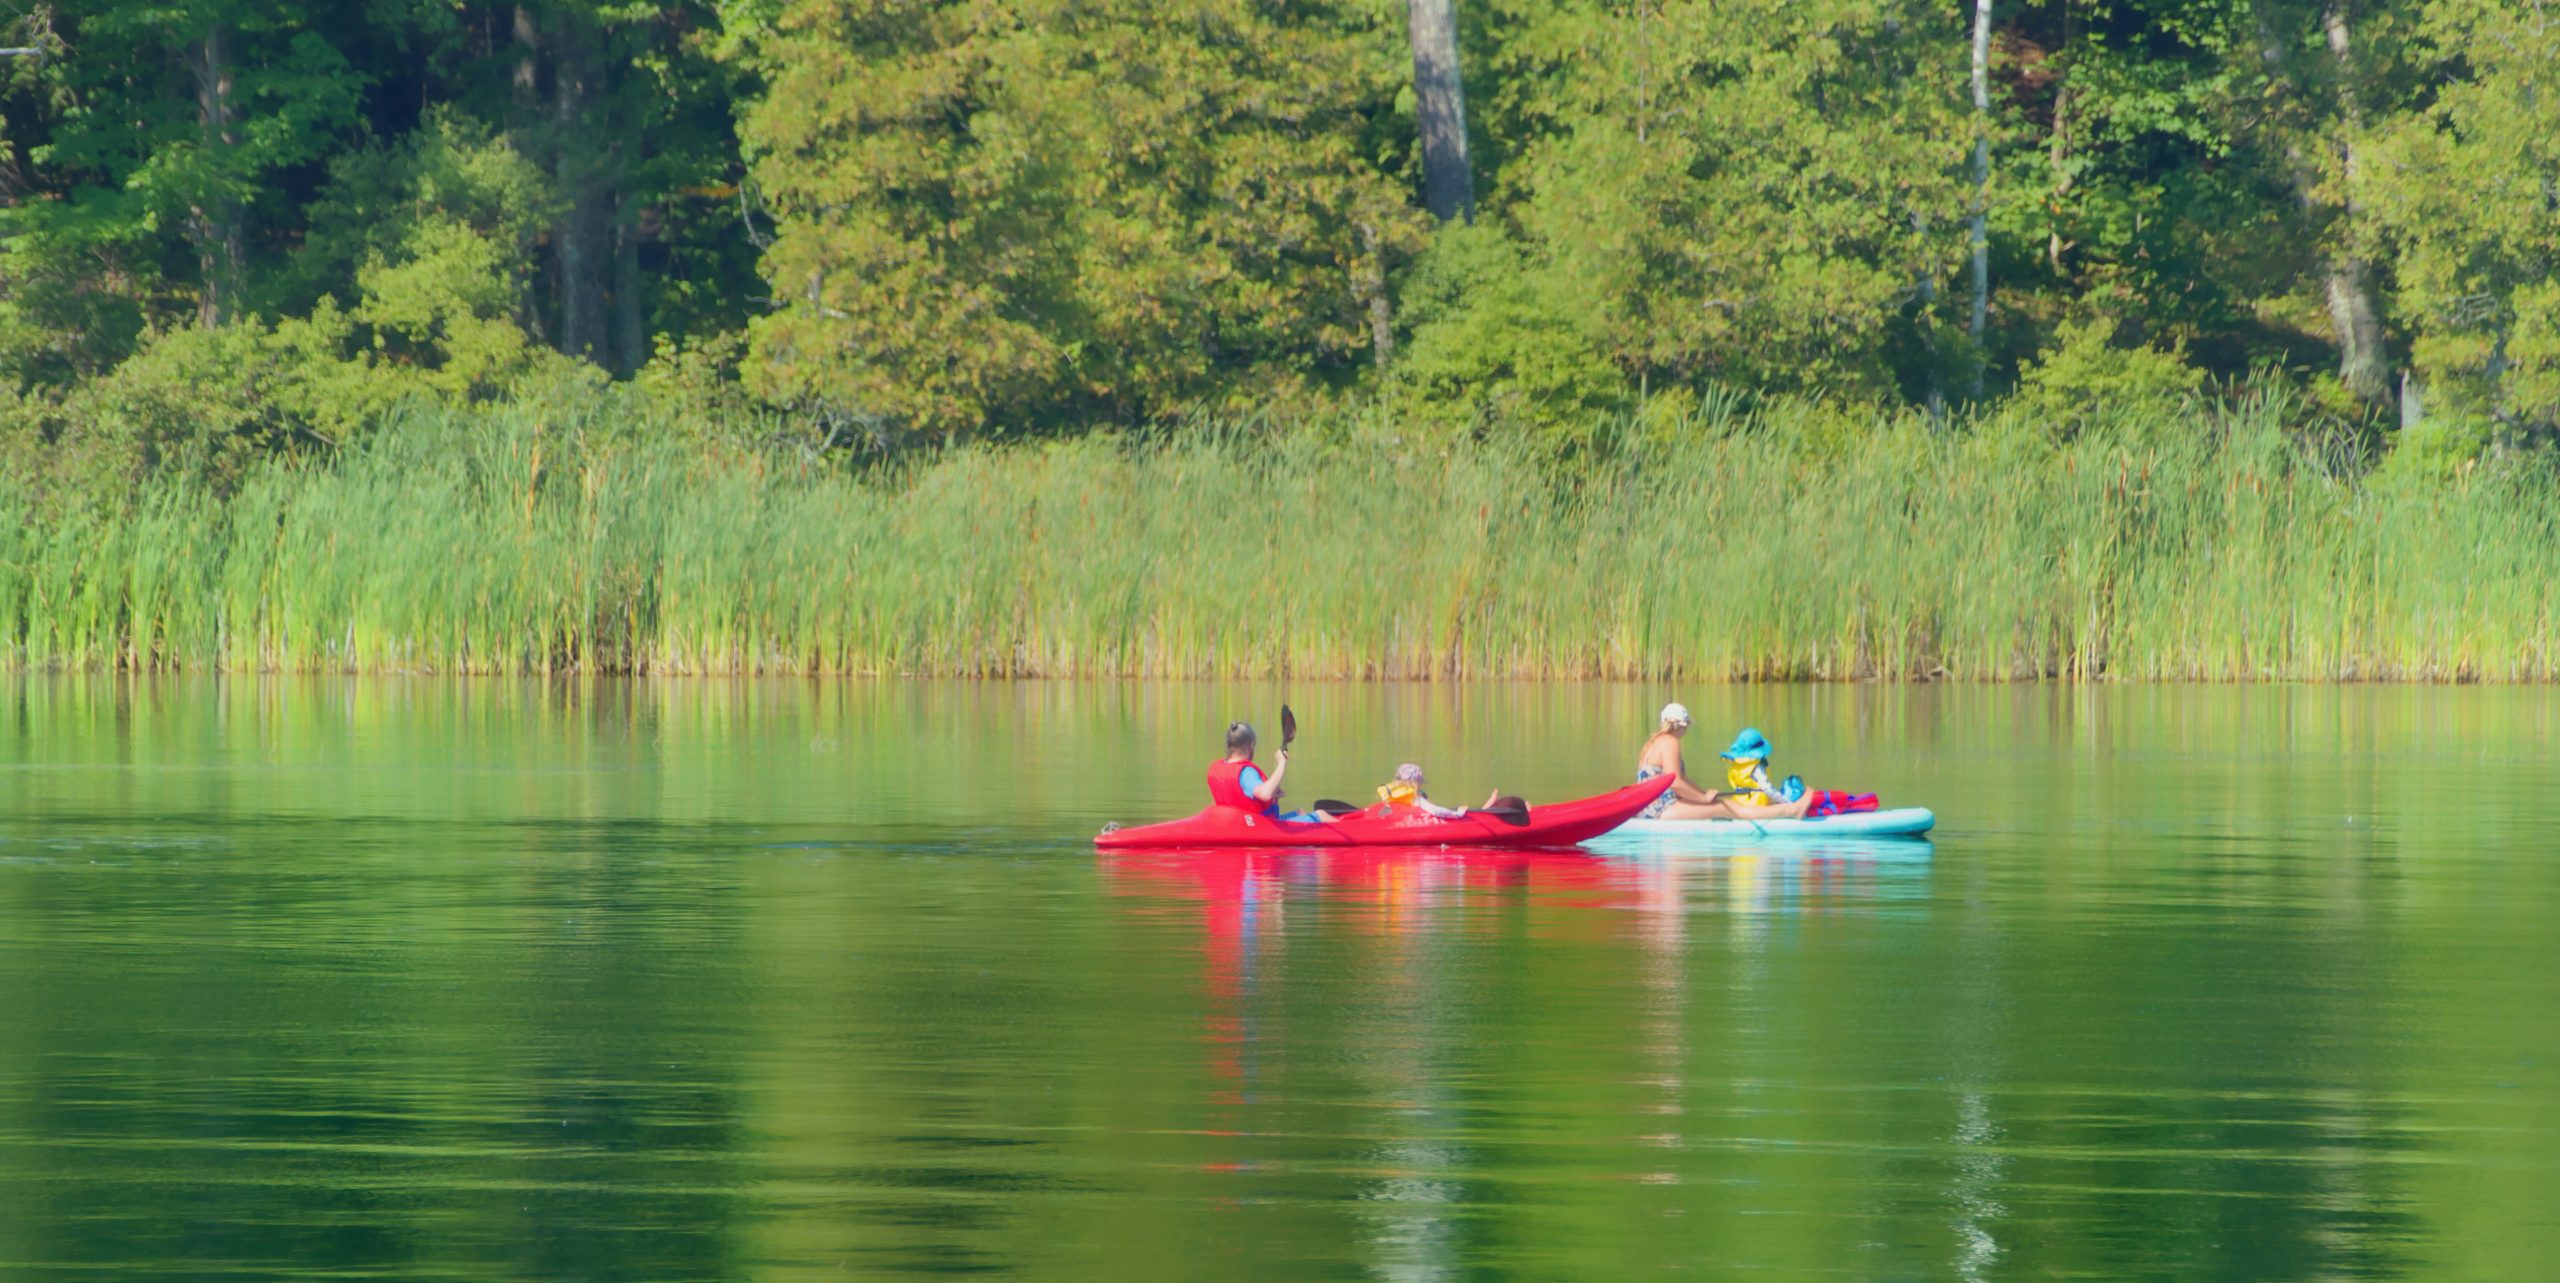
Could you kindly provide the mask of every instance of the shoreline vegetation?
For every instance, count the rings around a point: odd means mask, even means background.
[[[259,459],[226,486],[153,487],[115,503],[80,502],[25,484],[0,489],[0,666],[28,670],[1481,679],[1501,678],[2546,681],[2560,675],[2560,475],[2540,452],[2496,455],[2429,472],[2410,451],[2375,462],[2349,440],[2301,437],[2280,394],[2241,396],[2057,433],[2012,412],[1944,426],[1917,412],[1868,421],[1811,403],[1713,400],[1672,417],[1619,417],[1583,439],[1570,466],[1519,436],[1401,437],[1376,416],[1340,414],[1300,423],[1195,422],[1158,432],[939,449],[858,465],[620,388],[490,407],[407,406],[337,453]]]
[[[1220,0],[521,0],[321,7],[280,0],[59,0],[0,20],[0,669],[1460,678],[2551,681],[2560,678],[2560,217],[2560,21],[2514,0],[2123,0],[2095,6],[2047,0],[1493,0],[1267,4]]]

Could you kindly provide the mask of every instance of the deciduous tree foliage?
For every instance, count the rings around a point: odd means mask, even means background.
[[[330,32],[304,23],[300,6],[265,0],[187,0],[172,4],[66,5],[44,32],[42,57],[16,68],[15,98],[38,108],[10,112],[17,174],[42,197],[19,196],[7,211],[10,351],[0,358],[19,372],[92,372],[144,323],[184,315],[209,328],[248,309],[252,273],[290,223],[290,203],[273,189],[295,169],[327,154],[348,130],[365,75],[342,55]]]
[[[700,332],[738,324],[753,258],[731,211],[737,164],[730,118],[741,76],[711,56],[719,25],[707,4],[532,0],[524,4],[298,5],[266,0],[69,0],[18,33],[42,52],[6,67],[6,185],[0,220],[0,368],[25,383],[57,383],[98,375],[155,333],[351,308],[366,291],[361,276],[431,259],[400,243],[416,220],[382,203],[397,188],[411,205],[463,198],[456,187],[455,138],[503,135],[512,161],[475,146],[479,166],[521,164],[506,184],[513,213],[464,216],[438,243],[498,272],[508,297],[493,315],[532,337],[618,370],[638,365],[654,334]],[[453,235],[496,238],[487,247],[458,251]]]
[[[240,448],[297,449],[358,434],[404,395],[475,401],[629,374],[833,425],[817,439],[887,444],[1173,421],[1197,407],[1277,411],[1371,397],[1398,423],[1528,434],[1579,450],[1615,414],[1675,421],[1679,407],[1738,392],[1949,408],[2022,394],[2062,432],[2093,417],[2073,397],[2188,398],[2220,381],[2293,384],[2308,415],[2380,440],[2404,420],[2470,424],[2461,440],[2548,441],[2560,419],[2558,19],[2541,0],[1212,0],[542,0],[295,6],[268,0],[62,0],[0,19],[37,56],[0,62],[0,406],[13,440],[158,467],[160,437],[198,421]],[[1439,141],[1438,203],[1473,220],[1435,221],[1425,133]]]
[[[763,267],[777,306],[755,324],[750,378],[777,398],[825,401],[938,435],[1035,424],[1076,408],[1111,416],[1162,413],[1196,401],[1246,400],[1342,378],[1372,353],[1368,304],[1383,287],[1378,260],[1410,249],[1419,225],[1409,194],[1371,155],[1404,77],[1402,30],[1372,5],[1266,5],[1245,0],[1005,0],[936,6],[888,0],[804,0],[749,38],[770,87],[745,124],[758,194],[775,219]]]
[[[1755,387],[1890,394],[1897,340],[1926,330],[1929,286],[1953,270],[1962,251],[1963,21],[1943,7],[1892,0],[1661,0],[1620,9],[1591,8],[1559,89],[1554,133],[1521,149],[1529,189],[1517,217],[1548,266],[1571,286],[1572,307],[1593,318],[1612,357],[1632,380],[1679,384],[1711,379]]]
[[[2443,407],[2491,416],[2506,430],[2560,422],[2560,7],[2489,0],[2449,0],[2428,7],[2419,46],[2441,88],[2428,106],[2383,125],[2357,178],[2391,252],[2402,318],[2412,333],[2412,361]]]

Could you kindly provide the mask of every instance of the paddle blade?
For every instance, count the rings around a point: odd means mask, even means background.
[[[1495,798],[1491,806],[1475,810],[1471,813],[1515,826],[1526,826],[1530,820],[1528,804],[1521,798],[1514,796],[1503,796]]]
[[[1337,817],[1359,813],[1366,808],[1354,804],[1334,799],[1319,799],[1312,804],[1312,808],[1320,813]]]
[[[1297,732],[1297,723],[1293,711],[1288,705],[1283,704],[1281,723],[1283,739],[1282,747],[1284,751],[1289,747]]]

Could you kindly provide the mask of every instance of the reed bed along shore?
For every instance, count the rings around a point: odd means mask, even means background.
[[[226,496],[174,485],[109,505],[63,505],[0,489],[0,664],[21,668],[490,673],[743,673],[1372,678],[2547,680],[2560,671],[2560,483],[2530,458],[2424,477],[2336,462],[2286,436],[2272,411],[2237,405],[2177,423],[2060,441],[2012,423],[1951,432],[1893,423],[1826,451],[1805,447],[1803,427],[1722,408],[1561,467],[1528,446],[1410,447],[1378,432],[1228,429],[967,449],[861,469],[542,407],[410,411],[334,457],[263,463]]]

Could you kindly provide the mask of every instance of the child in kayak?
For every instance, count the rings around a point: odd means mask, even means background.
[[[1424,792],[1424,773],[1416,763],[1405,763],[1398,767],[1391,782],[1376,789],[1382,809],[1410,808],[1441,819],[1463,818],[1468,812],[1462,808],[1451,808],[1432,802]],[[1491,808],[1500,795],[1498,788],[1488,799],[1486,806]]]
[[[1282,783],[1289,761],[1285,749],[1277,754],[1274,768],[1267,776],[1252,761],[1259,737],[1249,722],[1232,722],[1226,732],[1227,755],[1208,769],[1207,782],[1214,803],[1266,817],[1296,822],[1330,822],[1332,817],[1309,811],[1282,813],[1276,804],[1284,794]]]

